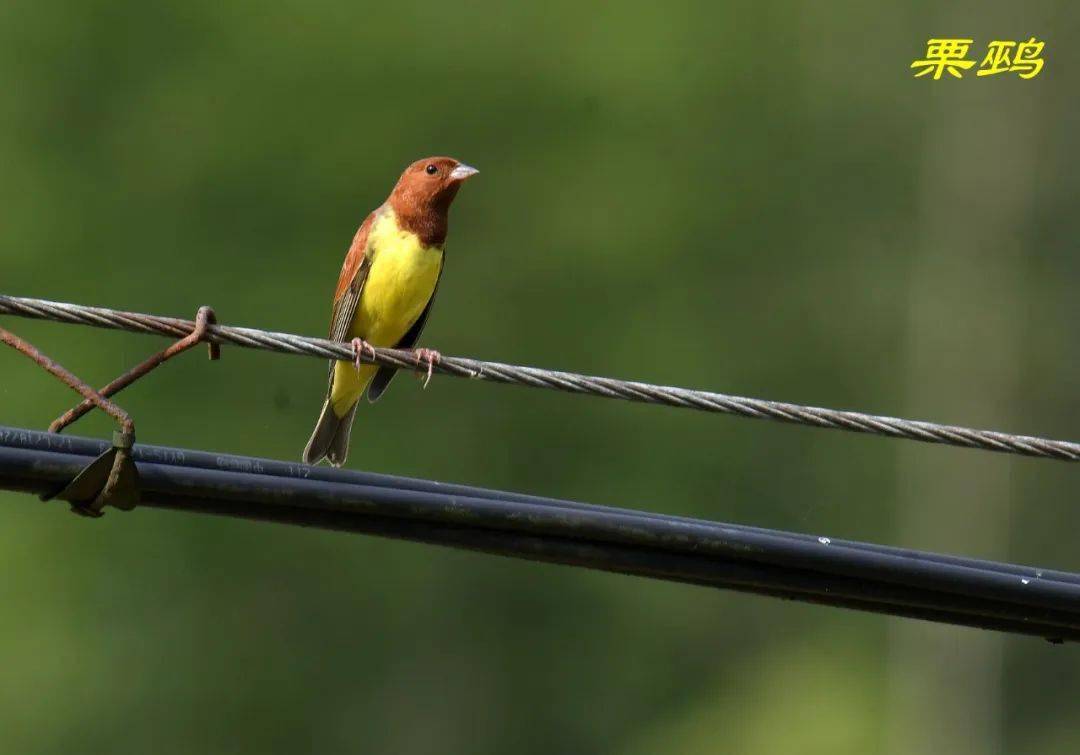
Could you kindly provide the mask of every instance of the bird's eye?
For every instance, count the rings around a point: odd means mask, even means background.
[[[430,164],[426,166],[425,170],[428,175],[432,175],[437,174],[438,170],[437,166],[433,164]]]

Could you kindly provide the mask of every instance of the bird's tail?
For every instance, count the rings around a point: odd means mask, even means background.
[[[311,437],[304,450],[303,459],[305,463],[315,464],[325,457],[334,467],[343,465],[347,456],[351,429],[357,406],[356,404],[342,417],[338,417],[333,410],[329,396],[324,405]]]

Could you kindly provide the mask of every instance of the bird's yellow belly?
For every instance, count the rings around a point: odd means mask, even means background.
[[[361,338],[375,346],[390,347],[396,346],[418,319],[432,297],[442,267],[443,255],[441,248],[423,246],[415,234],[399,230],[395,219],[391,215],[382,219],[372,230],[372,261],[349,334],[349,338]],[[366,365],[357,370],[354,364],[339,361],[335,366],[335,375],[331,398],[335,413],[342,417],[354,405],[378,368],[372,365]]]
[[[397,344],[417,320],[430,300],[441,270],[442,254],[440,249],[422,247],[413,235],[413,239],[379,250],[374,259],[358,305],[349,336],[362,338],[376,346],[391,347]]]

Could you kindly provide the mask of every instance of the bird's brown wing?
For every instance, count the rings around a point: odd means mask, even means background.
[[[330,340],[345,342],[349,340],[349,332],[354,319],[371,263],[370,244],[369,237],[371,228],[379,211],[377,210],[367,216],[357,231],[344,261],[334,296],[329,334]],[[334,361],[330,361],[330,382],[332,387]]]
[[[379,212],[377,209],[367,217],[357,231],[346,255],[335,292],[330,323],[330,340],[347,342],[371,264],[370,231]],[[345,461],[355,405],[342,417],[338,417],[333,409],[331,401],[333,393],[336,360],[330,360],[329,367],[327,397],[314,430],[303,452],[304,463],[315,464],[327,457],[334,466],[341,466]]]
[[[398,349],[410,349],[416,344],[422,332],[427,320],[437,293],[439,281],[443,272],[440,268],[439,276],[430,298],[422,313],[400,341],[394,347]],[[367,390],[367,395],[369,402],[374,403],[384,393],[390,382],[397,373],[397,369],[381,367],[372,380]]]

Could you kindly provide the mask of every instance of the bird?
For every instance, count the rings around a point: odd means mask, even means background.
[[[415,161],[404,170],[385,202],[366,217],[359,227],[345,257],[333,299],[329,339],[352,344],[354,362],[331,360],[326,398],[314,430],[303,452],[303,462],[313,465],[324,459],[338,468],[346,462],[354,415],[365,390],[369,401],[374,403],[385,391],[397,370],[360,361],[364,353],[374,354],[374,346],[413,350],[427,321],[444,266],[444,248],[448,227],[448,211],[462,184],[480,171],[451,157],[439,156]],[[418,367],[427,364],[427,380],[441,357],[439,352],[429,349],[414,349]]]

